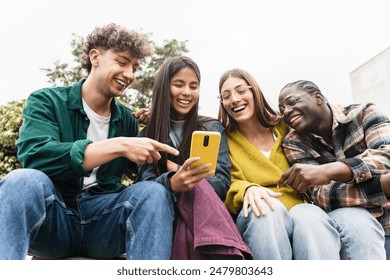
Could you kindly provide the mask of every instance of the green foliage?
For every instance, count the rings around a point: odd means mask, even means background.
[[[7,173],[14,169],[20,168],[21,165],[16,156],[17,154],[17,149],[15,143],[19,136],[19,129],[22,123],[23,119],[22,115],[22,111],[25,105],[26,100],[22,100],[18,101],[14,101],[10,102],[6,105],[0,107],[0,115],[2,116],[0,120],[0,179],[4,177]]]
[[[75,34],[72,34],[73,38],[71,42],[73,61],[75,66],[72,66],[68,63],[62,63],[58,60],[54,62],[53,68],[41,68],[40,70],[45,71],[48,78],[48,83],[54,86],[68,86],[78,82],[81,78],[85,76],[82,68],[81,67],[81,61],[82,49],[84,42],[84,38]]]

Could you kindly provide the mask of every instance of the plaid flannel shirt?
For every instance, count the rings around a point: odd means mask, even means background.
[[[390,235],[390,200],[386,198],[379,180],[381,174],[389,172],[390,168],[390,120],[373,104],[350,105],[344,108],[330,106],[333,114],[332,141],[331,146],[317,135],[307,133],[299,134],[292,130],[285,138],[282,145],[286,157],[291,165],[296,163],[313,164],[319,165],[332,162],[339,161],[346,163],[350,168],[353,174],[353,180],[347,183],[333,181],[327,185],[316,186],[311,189],[310,193],[312,201],[326,211],[330,211],[342,207],[351,207],[355,206],[364,207],[378,219],[384,227],[386,235]]]

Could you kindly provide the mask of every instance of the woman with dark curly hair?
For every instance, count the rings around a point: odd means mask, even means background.
[[[62,258],[74,255],[79,255],[96,258],[113,258],[126,252],[127,259],[170,259],[172,243],[173,202],[167,189],[163,185],[149,181],[139,182],[127,188],[121,184],[121,176],[129,169],[137,172],[137,163],[151,162],[161,158],[160,152],[178,154],[176,149],[148,138],[138,138],[138,123],[131,110],[114,100],[133,82],[140,61],[151,54],[150,46],[143,35],[114,24],[95,29],[87,38],[83,49],[82,66],[89,76],[72,86],[41,89],[31,94],[23,113],[24,120],[17,143],[18,157],[24,168],[10,172],[0,183],[0,259],[23,259],[29,253],[40,258]]]

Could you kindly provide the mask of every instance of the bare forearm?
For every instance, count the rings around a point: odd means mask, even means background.
[[[92,143],[87,146],[84,157],[83,166],[85,169],[89,171],[96,167],[106,163],[118,157],[122,156],[122,150],[121,137],[117,138],[113,138],[97,142]]]
[[[323,171],[330,180],[336,181],[340,181],[345,183],[351,181],[353,178],[353,174],[351,170],[348,165],[342,162],[332,162],[334,163],[330,163],[322,165],[321,166],[323,169]]]
[[[83,166],[88,171],[119,157],[123,157],[135,163],[151,163],[155,160],[160,160],[161,157],[160,152],[170,153],[176,156],[180,153],[170,146],[145,137],[117,137],[94,143],[88,145],[85,151]]]

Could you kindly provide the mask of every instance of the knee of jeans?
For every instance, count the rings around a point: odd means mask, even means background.
[[[154,207],[158,207],[160,205],[173,205],[173,200],[171,195],[168,191],[166,187],[161,184],[155,182],[149,181],[144,181],[139,183],[142,185],[139,189],[140,190],[139,194],[138,199],[143,200],[145,204],[146,203],[152,205],[154,205]]]
[[[307,213],[308,212],[317,211],[317,208],[320,209],[319,207],[312,204],[301,203],[303,204],[298,204],[292,207],[289,212],[291,216],[292,215],[297,215],[302,213],[303,214]]]
[[[289,214],[295,225],[309,225],[313,224],[313,221],[319,222],[321,220],[328,220],[330,224],[332,220],[328,217],[327,213],[317,206],[316,206],[312,204],[299,204],[290,209]]]
[[[5,176],[1,182],[1,187],[4,187],[6,192],[18,194],[19,200],[23,196],[28,196],[33,195],[38,192],[43,191],[43,188],[39,187],[42,186],[52,184],[52,183],[48,176],[42,172],[38,170],[32,169],[17,169],[12,171]]]
[[[272,211],[270,207],[264,200],[261,200],[261,204],[264,208],[265,210],[265,215],[258,217],[256,216],[251,208],[248,209],[248,216],[246,219],[243,215],[243,211],[242,209],[237,219],[237,223],[252,224],[256,226],[261,226],[261,227],[268,223],[272,223],[276,220],[279,220],[279,218],[284,216],[288,213],[286,208],[278,199],[272,198],[271,198],[274,208]]]
[[[270,200],[268,201],[271,201],[273,208],[272,210],[269,205],[266,201],[262,199],[260,200],[261,202],[262,207],[265,209],[265,216],[267,215],[271,216],[274,215],[278,215],[287,213],[287,209],[284,205],[284,204],[280,202],[281,201],[276,198],[270,197]]]
[[[50,181],[50,180],[46,174],[41,171],[34,169],[23,168],[19,169],[16,169],[10,172],[5,176],[3,180],[6,180],[13,184],[18,184],[26,182],[30,182],[34,180],[40,182],[48,180]]]
[[[382,235],[384,235],[384,230],[381,225],[368,210],[360,207],[343,207],[345,208],[340,208],[332,211],[327,214],[335,221],[340,231],[341,230],[346,230],[356,232],[368,231],[373,230],[377,231]]]

